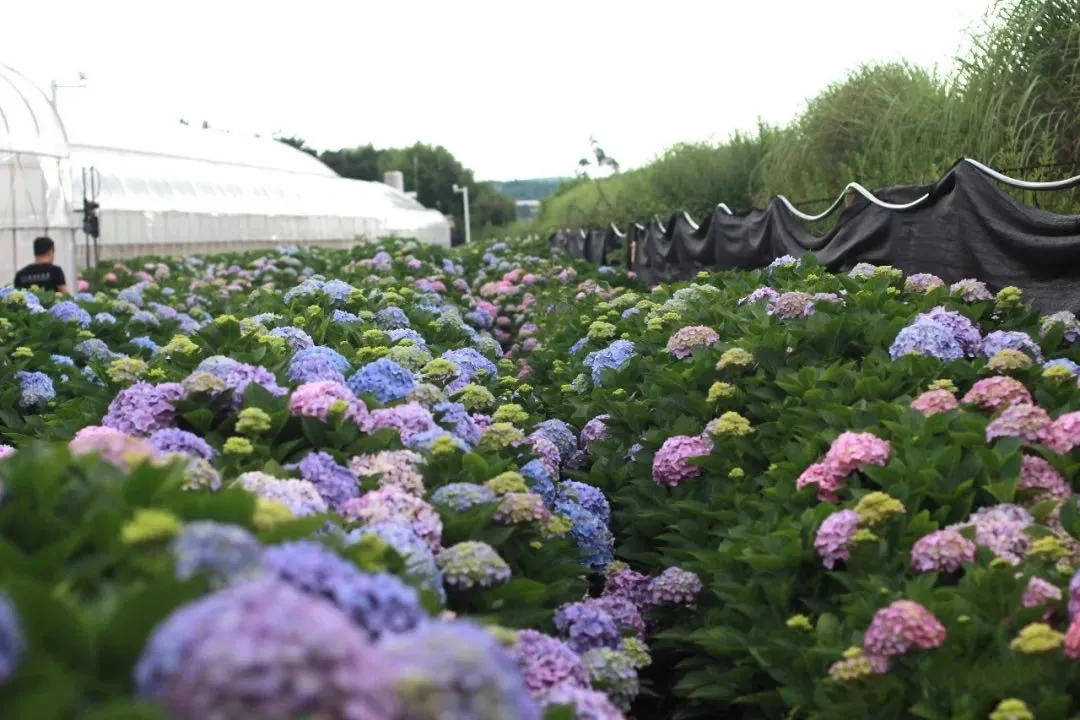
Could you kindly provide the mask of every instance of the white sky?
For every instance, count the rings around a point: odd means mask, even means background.
[[[187,120],[237,132],[298,134],[319,150],[360,145],[401,146],[418,141],[444,145],[483,180],[572,175],[593,134],[626,169],[642,164],[675,142],[725,138],[732,130],[753,128],[758,117],[777,123],[792,118],[812,95],[862,62],[905,58],[925,66],[948,64],[964,41],[964,31],[985,13],[992,0],[909,0],[900,4],[877,0],[671,0],[663,1],[555,0],[525,3],[513,0],[308,0],[302,3],[190,0],[182,2],[102,0],[0,0],[4,28],[0,40],[0,60],[34,78],[47,91],[51,79],[63,82],[83,70],[90,78],[90,88],[60,90],[58,106],[69,126],[91,117],[120,125]]]

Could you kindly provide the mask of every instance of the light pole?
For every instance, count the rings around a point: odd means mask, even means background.
[[[74,83],[66,83],[62,84],[57,82],[56,80],[52,80],[50,85],[51,89],[51,103],[55,110],[57,106],[57,91],[61,88],[85,88],[86,86],[87,77],[85,73],[79,71],[78,76],[78,82]]]
[[[470,211],[469,206],[469,192],[467,186],[460,186],[454,183],[453,188],[453,193],[463,195],[464,217],[464,227],[465,243],[469,244],[471,240]]]

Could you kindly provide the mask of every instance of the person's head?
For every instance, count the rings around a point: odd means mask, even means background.
[[[36,260],[40,262],[53,262],[55,255],[55,244],[49,237],[43,236],[35,239],[33,245],[33,249]]]

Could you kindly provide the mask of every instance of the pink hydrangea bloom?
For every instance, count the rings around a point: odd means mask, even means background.
[[[152,446],[144,440],[134,437],[114,428],[99,426],[88,426],[79,430],[70,442],[69,447],[73,454],[77,456],[93,453],[99,453],[103,460],[122,469],[129,469],[135,465],[150,458],[154,453]]]
[[[371,420],[366,406],[344,383],[333,381],[316,381],[302,384],[293,391],[289,403],[289,410],[292,415],[317,418],[325,422],[330,414],[330,407],[337,399],[345,402],[348,407],[344,416],[356,422],[362,430],[370,430]]]
[[[809,485],[816,485],[818,501],[836,503],[840,500],[836,492],[845,487],[844,478],[833,465],[827,462],[821,462],[810,465],[800,476],[796,482],[796,487],[799,491]]]
[[[550,439],[541,435],[534,433],[527,437],[526,441],[530,448],[532,456],[540,462],[550,474],[552,478],[558,478],[560,465],[562,461],[560,452],[557,445]]]
[[[908,600],[898,600],[877,612],[864,635],[864,655],[876,673],[882,674],[887,672],[892,657],[905,654],[913,648],[930,649],[938,647],[945,641],[947,634],[946,628],[926,607]]]
[[[367,525],[383,522],[391,522],[409,527],[423,540],[434,553],[440,552],[443,523],[437,511],[427,502],[410,494],[395,486],[386,486],[366,493],[358,498],[353,498],[344,503],[340,509],[340,513],[344,519],[350,522],[360,522]]]
[[[822,559],[823,566],[828,569],[833,569],[838,561],[847,561],[850,557],[850,549],[859,524],[859,515],[853,510],[847,509],[833,513],[826,518],[818,529],[814,542],[814,548]]]
[[[866,464],[881,466],[886,464],[891,450],[890,443],[877,437],[871,433],[861,433],[845,432],[835,439],[825,457],[825,462],[833,466],[840,475],[845,477]]]
[[[1064,647],[1064,654],[1071,659],[1075,660],[1080,659],[1080,616],[1076,616],[1071,622],[1065,635],[1063,649]]]
[[[955,530],[947,528],[927,534],[918,540],[913,546],[911,552],[911,568],[917,572],[933,572],[954,573],[961,569],[964,563],[974,562],[976,558],[976,544]]]
[[[1053,614],[1052,604],[1060,600],[1063,594],[1060,588],[1039,577],[1031,577],[1021,600],[1022,606],[1026,608],[1042,606],[1047,606],[1043,616],[1043,620],[1048,620]]]
[[[378,482],[380,487],[394,486],[412,495],[420,497],[424,492],[424,480],[419,468],[423,458],[416,453],[408,450],[394,450],[353,457],[349,464],[349,469],[358,477],[380,475]]]
[[[0,444],[0,460],[5,459],[12,456],[16,454],[16,448],[10,445],[4,444]]]
[[[1037,496],[1040,500],[1051,499],[1064,500],[1072,495],[1072,489],[1067,480],[1046,460],[1038,456],[1024,455],[1023,462],[1017,490],[1029,490],[1033,489],[1041,491]]]
[[[944,389],[935,389],[923,393],[916,398],[911,402],[910,407],[927,417],[938,413],[950,411],[958,406],[958,402],[954,394]]]
[[[1016,379],[1006,376],[995,376],[977,381],[963,398],[961,402],[977,405],[985,411],[993,412],[1005,407],[1016,404],[1033,404],[1032,396],[1026,387]]]
[[[698,477],[703,473],[703,468],[690,464],[689,461],[695,458],[709,455],[712,451],[712,444],[710,440],[699,436],[672,436],[665,441],[654,457],[652,468],[652,478],[657,484],[675,487],[687,480]]]
[[[689,357],[694,349],[699,348],[709,347],[718,342],[720,338],[718,333],[712,329],[704,326],[688,326],[680,329],[673,333],[668,342],[666,348],[675,358],[682,359]]]
[[[1069,453],[1080,444],[1080,410],[1062,415],[1048,425],[1042,432],[1041,440],[1044,445],[1053,451],[1060,454]]]
[[[986,432],[986,439],[988,443],[999,437],[1016,437],[1025,442],[1032,443],[1038,441],[1042,433],[1051,423],[1051,419],[1044,409],[1035,405],[1019,403],[1008,406],[999,416],[989,423]]]

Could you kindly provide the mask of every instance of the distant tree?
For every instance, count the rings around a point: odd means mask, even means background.
[[[618,161],[606,153],[595,137],[590,137],[591,157],[581,158],[578,162],[578,172],[581,177],[591,179],[595,185],[599,199],[610,209],[614,207],[605,193],[602,184],[596,176],[596,171],[610,170],[612,174],[618,174],[620,169]]]
[[[341,176],[352,179],[370,181],[378,181],[382,179],[379,170],[379,161],[383,151],[377,149],[370,145],[365,145],[354,148],[326,151],[319,154],[319,159]]]
[[[275,136],[275,140],[284,144],[295,148],[317,158],[319,154],[315,150],[307,146],[305,140],[302,138],[294,136]]]

